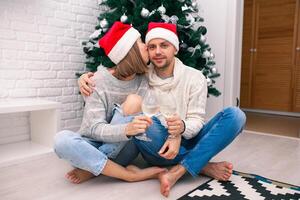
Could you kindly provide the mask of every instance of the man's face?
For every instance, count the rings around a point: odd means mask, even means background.
[[[167,40],[156,38],[158,39],[152,39],[148,44],[148,48],[149,56],[150,60],[155,67],[155,68],[163,70],[169,67],[174,59],[175,54],[176,56],[177,51],[175,47],[169,42]]]

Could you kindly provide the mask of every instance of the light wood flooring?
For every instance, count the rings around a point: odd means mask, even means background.
[[[57,200],[61,199],[66,200],[85,200],[90,199],[113,200],[130,200],[135,199],[154,200],[167,199],[159,194],[159,181],[153,180],[135,183],[128,183],[106,177],[100,176],[82,184],[76,185],[70,183],[64,179],[64,174],[72,168],[65,162],[59,159],[52,153],[32,160],[9,166],[0,167],[0,200]],[[215,161],[221,161],[226,160],[232,162],[235,170],[251,173],[255,173],[272,179],[297,185],[300,185],[300,174],[299,170],[300,162],[300,140],[289,138],[243,132],[233,143],[213,159]],[[194,179],[187,175],[178,182],[173,189],[168,199],[174,200],[188,192],[207,180],[206,176]]]

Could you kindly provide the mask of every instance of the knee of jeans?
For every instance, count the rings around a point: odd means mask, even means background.
[[[142,97],[136,94],[131,94],[129,95],[128,95],[125,101],[122,105],[123,113],[125,115],[133,115],[138,113],[141,112]]]
[[[246,121],[246,116],[245,114],[240,108],[236,107],[230,107],[225,109],[225,112],[229,113],[232,117],[233,121],[232,123],[235,123],[238,127],[240,130],[241,131],[245,125]]]
[[[63,152],[65,149],[70,148],[71,144],[72,146],[72,141],[76,135],[76,133],[66,130],[64,130],[57,133],[54,138],[54,150],[56,154],[60,156]]]

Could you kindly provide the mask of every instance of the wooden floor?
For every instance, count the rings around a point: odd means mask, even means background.
[[[258,132],[269,133],[277,135],[281,135],[286,136],[300,138],[300,117],[295,117],[278,115],[250,112],[245,112],[247,117],[246,128],[244,129]]]
[[[49,154],[34,160],[28,161],[15,165],[0,168],[0,200],[15,200],[19,199],[26,200],[57,200],[61,199],[68,200],[70,199],[75,200],[98,199],[109,200],[129,200],[133,199],[154,200],[166,199],[161,196],[159,192],[159,181],[153,180],[136,183],[128,183],[113,179],[101,176],[79,185],[72,184],[64,179],[64,174],[72,168],[63,161],[58,159],[54,154]],[[255,173],[272,179],[297,185],[300,185],[300,173],[299,169],[300,163],[300,140],[288,138],[244,132],[228,147],[215,158],[212,160],[221,161],[225,160],[233,162],[235,170],[251,173]],[[171,200],[178,198],[207,180],[205,177],[194,179],[187,175],[177,183],[173,189],[169,198]]]

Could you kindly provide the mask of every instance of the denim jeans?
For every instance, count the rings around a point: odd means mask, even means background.
[[[97,176],[100,174],[105,166],[108,159],[112,159],[117,163],[121,165],[126,166],[136,158],[139,152],[137,148],[134,144],[132,140],[123,142],[110,143],[106,143],[89,138],[81,135],[75,132],[65,130],[56,134],[55,138],[54,149],[59,158],[66,160],[73,166],[90,172]],[[120,111],[121,111],[117,105],[115,114],[112,120],[111,119],[111,124],[119,124],[126,123],[130,122],[133,118],[133,116],[124,117]]]
[[[245,115],[238,107],[229,107],[220,112],[204,125],[200,132],[194,138],[187,140],[182,138],[181,144],[178,155],[174,159],[170,160],[164,158],[159,155],[158,152],[167,139],[168,133],[166,129],[157,118],[153,117],[153,124],[147,129],[146,134],[153,141],[149,142],[140,140],[134,138],[134,142],[137,146],[145,160],[152,165],[163,166],[180,164],[194,177],[198,176],[202,169],[209,161],[213,157],[231,143],[234,139],[242,130],[246,121]]]

